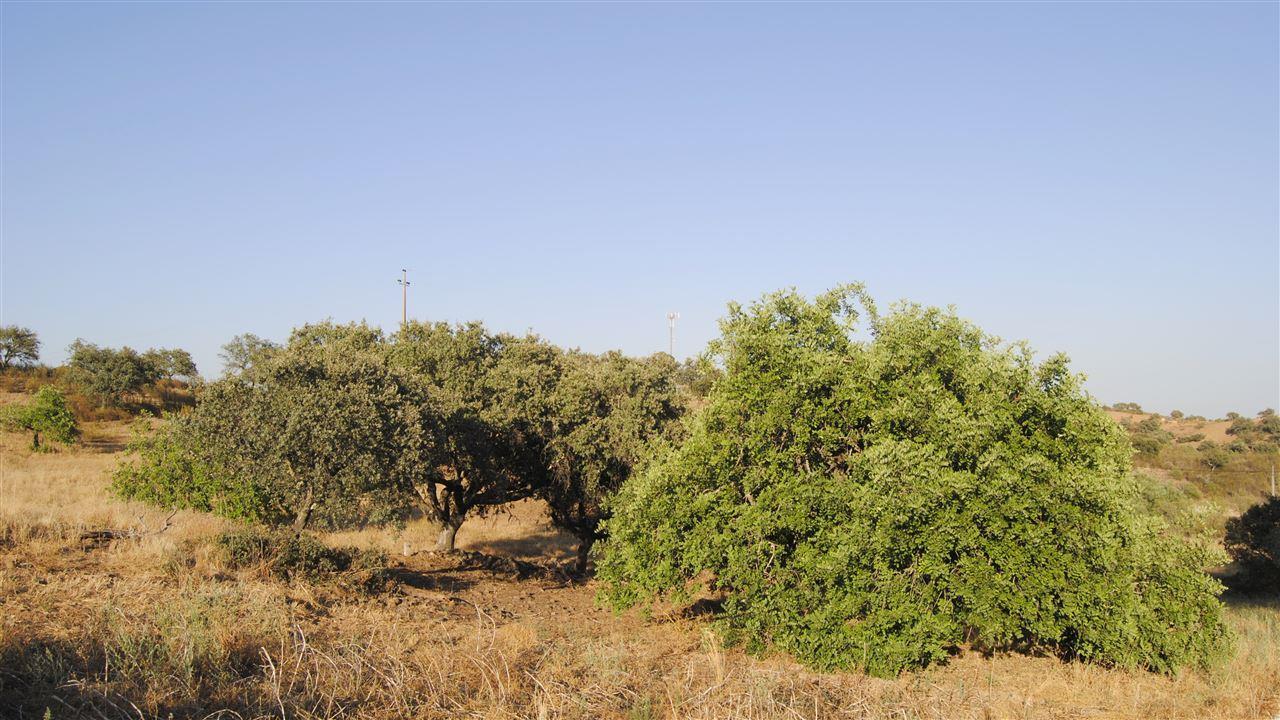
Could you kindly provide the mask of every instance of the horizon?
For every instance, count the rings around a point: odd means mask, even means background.
[[[218,348],[240,332],[283,341],[291,328],[328,318],[395,329],[400,317],[400,267],[409,269],[409,318],[455,322],[480,320],[499,332],[533,331],[562,346],[645,354],[667,350],[666,312],[679,311],[675,357],[696,356],[713,336],[726,305],[792,286],[810,296],[842,282],[862,281],[882,311],[898,299],[946,307],[1009,342],[1026,339],[1042,358],[1064,351],[1098,402],[1217,417],[1280,406],[1280,7],[1273,3],[1088,5],[587,6],[7,4],[0,6],[0,246],[0,322],[31,327],[42,339],[41,362],[58,364],[76,337],[106,346],[187,348],[207,378],[219,375]]]

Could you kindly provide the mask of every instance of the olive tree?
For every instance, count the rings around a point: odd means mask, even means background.
[[[240,375],[250,370],[258,362],[266,358],[279,349],[279,345],[271,341],[259,337],[251,333],[247,333],[236,336],[222,346],[219,356],[224,364],[224,376]]]
[[[563,375],[556,387],[554,403],[555,419],[548,447],[549,479],[541,493],[548,505],[552,522],[579,537],[576,572],[585,572],[592,544],[605,536],[600,522],[608,517],[607,502],[646,456],[653,442],[674,437],[684,406],[678,382],[680,368],[666,352],[643,358],[631,358],[614,351],[600,356],[572,351],[565,358]]]
[[[535,336],[522,337],[490,333],[479,323],[459,324],[410,322],[403,326],[392,344],[393,361],[423,386],[433,409],[423,428],[422,454],[416,458],[412,483],[427,514],[441,525],[436,548],[443,551],[453,550],[457,531],[470,513],[483,514],[493,507],[532,496],[546,481],[545,448],[552,418],[552,396],[561,370],[558,350]]]
[[[79,434],[78,424],[61,391],[52,386],[44,386],[39,389],[28,403],[6,407],[2,418],[5,425],[13,429],[24,430],[32,433],[32,450],[42,450],[41,439],[42,433],[58,442],[73,443]]]
[[[128,395],[138,393],[159,378],[159,370],[148,358],[127,346],[120,349],[103,347],[78,339],[68,347],[70,357],[67,364],[73,381],[83,387],[86,392],[96,397],[101,403],[118,405],[124,402]]]
[[[726,370],[691,423],[688,437],[629,478],[614,501],[596,571],[614,607],[626,607],[664,595],[680,597],[701,581],[724,597],[720,629],[755,652],[772,646],[820,668],[860,667],[883,676],[943,660],[963,643],[986,648],[1038,647],[1091,661],[1164,670],[1210,663],[1230,646],[1215,581],[1202,571],[1207,551],[1166,536],[1137,510],[1125,433],[1096,406],[1061,355],[1038,362],[1026,345],[1005,346],[949,311],[901,303],[883,318],[858,286],[845,286],[808,300],[793,291],[771,294],[747,308],[732,304],[712,351]]]
[[[0,371],[15,366],[27,366],[35,363],[39,357],[40,342],[35,332],[30,329],[13,325],[0,327]]]
[[[171,349],[150,349],[142,354],[143,361],[149,363],[154,374],[169,380],[180,377],[190,380],[196,378],[198,374],[197,367],[190,353],[179,348]]]
[[[366,326],[323,323],[296,329],[286,345],[257,363],[247,372],[208,384],[190,417],[181,419],[167,438],[172,443],[145,446],[139,461],[117,473],[116,490],[125,496],[205,507],[274,524],[290,524],[298,530],[317,523],[331,528],[371,521],[393,519],[411,505],[411,463],[427,454],[420,444],[430,406],[418,385],[388,362],[381,333]]]

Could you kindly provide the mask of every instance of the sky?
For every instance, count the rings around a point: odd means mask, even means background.
[[[496,330],[536,332],[563,346],[646,354],[668,347],[666,313],[677,310],[676,355],[696,355],[714,335],[727,304],[791,286],[811,295],[843,282],[862,281],[883,306],[899,299],[949,306],[995,335],[1070,356],[1097,400],[1214,416],[1280,406],[1280,7],[1277,3],[517,4],[20,3],[0,3],[0,322],[32,327],[43,340],[42,360],[57,364],[74,338],[112,346],[187,348],[207,377],[219,374],[218,346],[243,331],[277,339],[310,320],[364,320],[394,331],[401,311],[400,268],[410,272],[409,315],[429,320],[482,320]]]

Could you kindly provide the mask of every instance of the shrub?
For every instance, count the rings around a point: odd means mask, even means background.
[[[1184,413],[1181,411],[1176,409],[1171,411],[1169,417],[1176,420],[1184,418]]]
[[[392,578],[387,555],[380,551],[359,549],[354,547],[332,548],[307,534],[284,531],[274,531],[251,527],[245,527],[223,532],[216,536],[214,542],[223,563],[230,569],[262,569],[272,576],[287,580],[304,580],[310,582],[335,582],[344,586],[369,592],[385,589]]]
[[[1197,443],[1205,439],[1205,433],[1192,433],[1192,434],[1181,436],[1176,439],[1176,442],[1180,444],[1193,443]]]
[[[941,661],[965,641],[987,648],[1043,647],[1085,660],[1168,671],[1184,665],[1204,666],[1219,657],[1231,642],[1221,618],[1220,585],[1203,572],[1205,550],[1167,536],[1136,510],[1128,444],[1121,429],[1093,404],[1061,355],[1036,364],[1027,346],[1004,347],[951,312],[904,304],[882,319],[858,287],[844,287],[808,301],[794,292],[775,292],[747,309],[732,304],[713,349],[727,371],[691,424],[689,437],[628,481],[613,502],[598,568],[605,599],[619,609],[664,596],[686,597],[691,585],[702,580],[725,597],[720,629],[755,652],[777,647],[818,668],[859,667],[883,676]],[[856,299],[867,311],[870,339],[857,339]]]
[[[1129,413],[1143,413],[1144,411],[1138,403],[1132,402],[1123,402],[1114,404],[1113,409],[1117,411]]]
[[[60,443],[73,443],[80,433],[77,422],[62,392],[53,386],[44,386],[37,391],[28,404],[5,407],[3,423],[10,428],[32,432],[32,450],[42,450],[41,441],[42,433]]]
[[[1228,521],[1224,542],[1227,552],[1241,570],[1233,581],[1234,585],[1247,590],[1280,589],[1280,496],[1274,496],[1251,507],[1240,516]]]
[[[1167,438],[1160,434],[1148,433],[1137,433],[1130,438],[1135,451],[1142,455],[1154,456],[1157,455],[1162,447],[1167,444]]]

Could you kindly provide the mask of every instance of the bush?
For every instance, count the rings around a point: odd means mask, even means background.
[[[1138,403],[1132,402],[1123,402],[1114,404],[1113,409],[1116,411],[1128,413],[1143,413],[1144,411]]]
[[[1130,447],[1121,429],[1093,404],[1061,355],[1036,364],[1027,346],[1004,347],[950,312],[903,304],[881,319],[858,287],[836,289],[810,302],[793,292],[770,294],[747,310],[733,304],[713,349],[727,370],[690,424],[690,437],[626,483],[614,502],[598,567],[605,599],[619,609],[662,597],[685,598],[696,582],[705,582],[725,597],[719,628],[755,652],[776,647],[819,669],[857,667],[883,676],[941,661],[965,641],[984,648],[1046,648],[1084,660],[1165,671],[1211,663],[1231,644],[1217,596],[1222,587],[1203,571],[1205,550],[1167,536],[1136,510],[1136,486],[1129,474]],[[857,340],[855,299],[866,308],[871,339]]]
[[[1240,570],[1239,574],[1233,578],[1232,585],[1245,590],[1280,590],[1280,496],[1274,496],[1249,508],[1241,516],[1228,520],[1224,542],[1227,551]]]
[[[1177,437],[1176,442],[1180,444],[1197,443],[1204,440],[1206,436],[1204,433],[1193,433],[1188,435]]]
[[[46,448],[41,446],[42,433],[58,442],[65,443],[73,443],[80,433],[77,422],[62,392],[53,386],[44,386],[37,391],[30,402],[24,405],[9,406],[4,409],[3,424],[10,428],[32,432],[32,449],[38,451]]]
[[[310,582],[336,582],[341,585],[366,592],[384,590],[392,578],[387,555],[381,551],[365,550],[353,547],[331,548],[308,534],[245,527],[220,533],[215,539],[215,545],[224,564],[231,569],[262,569],[272,576],[287,580],[304,580]]]
[[[407,481],[415,467],[427,401],[404,375],[389,367],[379,352],[381,334],[364,326],[320,324],[297,329],[288,345],[245,372],[207,385],[192,413],[170,420],[170,428],[136,445],[138,462],[120,467],[113,486],[120,495],[173,507],[189,507],[276,525],[292,523],[297,530],[312,526],[339,528],[400,520],[415,501]]]

